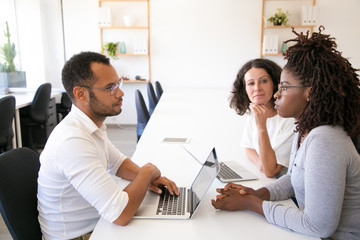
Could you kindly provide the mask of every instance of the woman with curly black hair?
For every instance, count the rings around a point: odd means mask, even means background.
[[[299,34],[292,30],[298,37],[287,41],[296,43],[286,51],[284,58],[288,60],[282,72],[278,91],[275,95],[275,108],[282,117],[295,117],[297,126],[292,148],[288,173],[276,181],[263,188],[257,190],[234,184],[229,184],[223,189],[218,189],[219,195],[212,202],[216,209],[241,210],[248,209],[264,216],[268,222],[299,233],[317,237],[335,239],[360,239],[360,156],[350,138],[360,136],[360,85],[358,75],[347,59],[343,57],[340,52],[336,50],[337,45],[334,38],[321,32],[325,29],[321,26],[318,33],[314,32],[310,38],[308,34]],[[296,196],[300,208],[284,206],[275,202]]]
[[[295,128],[294,119],[280,117],[274,107],[275,98],[274,93],[278,91],[278,86],[282,69],[273,61],[266,59],[253,59],[244,64],[238,73],[235,81],[233,85],[232,95],[230,99],[230,105],[240,116],[248,112],[245,129],[241,144],[245,148],[245,152],[248,158],[257,165],[258,168],[268,177],[279,177],[287,173],[288,168],[291,146]]]

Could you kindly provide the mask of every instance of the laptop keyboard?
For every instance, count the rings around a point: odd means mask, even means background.
[[[178,188],[179,192],[179,196],[173,195],[171,195],[167,188],[163,188],[162,191],[162,195],[161,193],[160,198],[157,210],[157,215],[184,215],[185,213],[186,190],[186,188],[184,187],[180,187]]]
[[[220,170],[217,176],[220,179],[242,179],[242,177],[234,171],[228,166],[225,163],[221,162],[220,163]]]

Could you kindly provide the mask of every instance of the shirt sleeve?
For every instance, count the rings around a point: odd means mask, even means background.
[[[116,175],[117,171],[123,162],[127,157],[127,156],[122,153],[113,145],[109,139],[107,139],[107,144],[109,156],[109,163],[108,170],[112,175]]]
[[[104,152],[104,151],[99,150],[95,144],[85,139],[73,137],[67,140],[61,145],[56,154],[57,161],[57,167],[68,180],[71,184],[86,201],[96,208],[100,215],[108,221],[112,222],[118,218],[128,202],[128,194],[118,187],[118,185],[108,172],[106,167],[98,160],[104,156],[100,154]],[[80,147],[83,151],[77,151]]]
[[[285,200],[289,198],[294,196],[294,190],[291,183],[291,176],[287,174],[281,177],[274,182],[267,185],[266,188],[269,190],[270,194],[270,200],[273,201],[281,200]]]
[[[255,149],[255,147],[253,144],[253,131],[254,131],[252,126],[252,122],[253,120],[251,115],[248,115],[246,119],[246,122],[242,139],[241,145],[245,148]]]
[[[319,136],[309,136],[311,138],[306,141],[306,161],[303,166],[298,166],[296,171],[303,171],[296,174],[303,174],[305,196],[303,209],[292,208],[283,206],[279,204],[267,201],[263,201],[263,209],[266,218],[269,222],[296,232],[313,236],[326,238],[336,231],[340,218],[342,207],[345,188],[346,176],[346,150],[341,142],[341,139],[330,138],[325,135]],[[303,179],[293,179],[299,181]]]

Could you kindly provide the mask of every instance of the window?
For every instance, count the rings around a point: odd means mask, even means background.
[[[27,88],[35,89],[41,84],[45,82],[50,82],[56,88],[62,88],[61,79],[61,72],[64,62],[64,50],[62,26],[61,0],[0,0],[0,25],[2,31],[5,25],[5,21],[9,21],[9,26],[11,33],[11,41],[15,43],[17,55],[15,63],[18,69],[26,72]],[[3,30],[0,34],[3,38]],[[4,41],[0,38],[1,43]]]

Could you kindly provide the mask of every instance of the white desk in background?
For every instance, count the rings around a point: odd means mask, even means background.
[[[147,162],[152,162],[158,166],[163,175],[175,181],[178,186],[190,185],[201,166],[178,144],[168,143],[160,143],[164,137],[185,137],[190,138],[190,142],[184,145],[189,149],[199,158],[205,160],[206,154],[210,153],[210,148],[215,146],[219,161],[240,161],[244,167],[259,176],[259,180],[242,182],[245,185],[255,188],[261,187],[275,180],[265,177],[245,156],[245,152],[240,146],[243,129],[245,122],[244,117],[237,116],[234,110],[230,109],[228,101],[229,91],[223,90],[213,90],[185,89],[174,91],[165,91],[162,96],[138,144],[132,160],[141,166]],[[197,211],[191,220],[156,220],[134,219],[125,227],[116,225],[101,218],[89,239],[94,240],[130,239],[134,240],[147,238],[160,239],[224,239],[274,239],[278,240],[299,239],[317,239],[282,229],[267,222],[264,217],[249,211],[237,211],[233,212],[214,210],[210,200],[216,198],[216,188],[225,186],[216,178]],[[292,201],[288,200],[283,203],[293,205]],[[120,180],[120,184],[126,186],[126,181]]]
[[[35,93],[35,91],[28,91],[24,92],[15,92],[4,95],[0,95],[0,98],[8,96],[14,96],[16,100],[15,115],[15,120],[13,124],[13,129],[15,137],[13,139],[13,146],[14,148],[18,148],[22,147],[21,127],[20,116],[20,109],[24,107],[28,106],[32,103]],[[60,99],[61,95],[61,92],[52,92],[51,94],[51,98],[55,97],[56,99]]]

